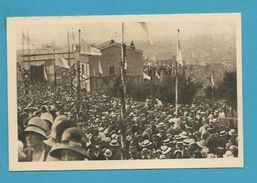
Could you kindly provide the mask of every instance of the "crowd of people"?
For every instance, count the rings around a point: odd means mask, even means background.
[[[143,69],[144,73],[146,73],[148,76],[153,77],[155,76],[160,77],[163,75],[175,75],[175,61],[174,63],[170,63],[166,64],[166,63],[153,64],[149,63],[145,64]],[[178,64],[177,66],[178,72],[181,72],[182,70],[182,66]]]
[[[176,114],[174,105],[164,103],[157,99],[148,98],[145,102],[139,102],[127,97],[126,106],[126,112],[122,121],[120,111],[120,100],[116,98],[110,97],[102,93],[87,94],[81,93],[80,98],[67,87],[63,87],[55,88],[46,84],[44,85],[36,85],[28,87],[18,87],[18,132],[19,148],[18,161],[59,161],[92,160],[122,160],[145,159],[174,159],[197,158],[229,158],[238,157],[238,132],[236,124],[227,125],[222,121],[230,112],[231,107],[224,101],[218,101],[213,104],[207,101],[197,103],[188,105],[180,105]]]

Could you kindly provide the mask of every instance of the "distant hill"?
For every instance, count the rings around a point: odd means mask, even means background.
[[[235,37],[227,34],[220,35],[205,35],[183,38],[181,38],[181,41],[183,58],[186,64],[199,64],[201,65],[209,63],[223,63],[227,65],[236,64],[236,42]],[[152,46],[146,41],[134,41],[136,47],[144,51],[144,56],[150,58],[154,58],[157,60],[171,58],[175,56],[176,54],[177,41],[176,38],[164,39],[166,38],[161,38],[154,41]]]

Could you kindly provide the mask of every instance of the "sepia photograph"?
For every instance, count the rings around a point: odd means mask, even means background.
[[[99,16],[47,17],[13,17],[7,19],[8,79],[9,171],[68,170],[127,169],[199,168],[243,167],[242,61],[241,28],[241,14],[237,13],[215,14],[190,14]]]

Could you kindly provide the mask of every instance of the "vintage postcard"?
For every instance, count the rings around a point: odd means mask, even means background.
[[[199,14],[104,16],[44,17],[17,17],[7,18],[9,135],[9,171],[64,170],[129,169],[196,168],[206,168],[243,167],[242,60],[241,29],[241,13],[224,13],[222,14]]]

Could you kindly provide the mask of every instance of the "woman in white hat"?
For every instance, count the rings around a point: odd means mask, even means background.
[[[44,142],[47,138],[47,134],[48,126],[47,122],[42,119],[38,117],[34,117],[29,120],[28,125],[24,131],[20,134],[20,138],[24,143],[26,148],[23,151],[26,157],[21,161],[46,161],[47,156],[50,150],[50,147],[45,144]]]

